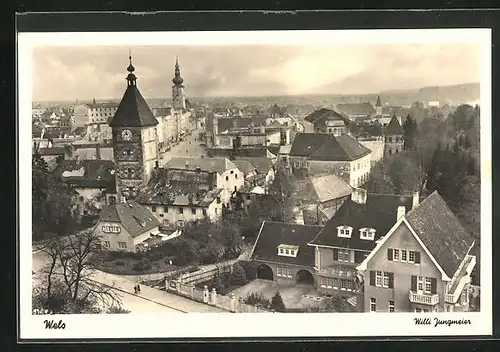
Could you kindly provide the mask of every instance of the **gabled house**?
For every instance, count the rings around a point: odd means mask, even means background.
[[[139,250],[139,245],[148,239],[160,233],[159,228],[160,224],[152,214],[144,207],[134,201],[129,202],[104,206],[99,216],[99,219],[93,230],[93,233],[101,237],[101,248],[108,250],[134,252]]]
[[[347,129],[344,120],[343,116],[337,112],[331,109],[322,108],[313,112],[305,117],[304,120],[311,124],[313,126],[313,130],[307,132],[324,133],[332,134],[336,136],[341,135],[347,133]]]
[[[347,183],[337,176],[330,174],[331,175],[311,176],[300,178],[294,178],[292,182],[293,194],[293,198],[297,206],[303,209],[304,224],[319,225],[323,225],[332,218],[335,213],[347,199],[349,199],[352,192],[352,188]]]
[[[346,200],[318,234],[309,244],[315,251],[315,272],[319,290],[333,294],[351,295],[357,298],[352,301],[361,312],[363,306],[362,283],[358,277],[357,266],[363,262],[377,245],[377,243],[397,221],[397,217],[403,214],[403,209],[410,209],[417,203],[418,195],[408,196],[370,194],[362,189],[353,189],[350,199]]]
[[[315,237],[322,227],[296,224],[264,221],[262,224],[250,257],[258,265],[257,270],[257,278],[276,281],[279,283],[293,283],[314,285],[315,281],[314,274],[314,249],[306,244]]]
[[[348,135],[335,136],[327,134],[317,133],[299,133],[295,138],[288,156],[292,171],[296,174],[304,174],[315,175],[334,174],[341,178],[353,187],[359,187],[367,180],[370,173],[371,151],[356,140]]]
[[[169,177],[178,182],[192,182],[193,178],[200,182],[200,174],[206,175],[206,185],[210,189],[219,188],[223,190],[220,196],[224,205],[228,207],[231,196],[245,183],[243,172],[231,161],[227,158],[220,157],[206,158],[201,157],[197,158],[192,157],[172,157],[163,168],[168,171]]]
[[[357,268],[364,283],[364,310],[368,312],[438,312],[467,311],[469,307],[469,289],[472,272],[476,264],[476,258],[473,254],[474,242],[472,237],[466,232],[440,195],[436,191],[407,213],[403,209],[398,217],[396,222],[380,241],[374,249]]]

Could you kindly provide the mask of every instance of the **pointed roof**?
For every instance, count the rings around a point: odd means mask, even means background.
[[[376,107],[380,107],[381,105],[380,95],[379,97],[378,95],[376,103]]]
[[[401,135],[403,134],[403,130],[401,125],[396,115],[393,115],[385,131],[386,134],[393,135]]]
[[[141,127],[154,126],[158,124],[158,122],[145,100],[138,89],[136,83],[136,77],[134,73],[135,69],[132,63],[131,56],[129,56],[130,63],[127,69],[129,73],[127,77],[127,88],[117,109],[114,116],[108,126],[115,127]]]
[[[413,230],[445,272],[451,279],[474,242],[473,238],[463,227],[437,191],[434,191],[431,195],[421,202],[421,204],[406,215],[407,220]]]

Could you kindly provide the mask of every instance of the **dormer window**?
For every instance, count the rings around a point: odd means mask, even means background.
[[[349,226],[339,226],[338,228],[337,226],[338,233],[338,237],[349,238],[351,237],[353,228]]]
[[[369,240],[374,240],[376,230],[372,228],[363,228],[361,229],[360,230],[360,239]]]
[[[300,246],[292,245],[280,244],[278,247],[278,255],[281,256],[292,257],[296,258],[298,253],[299,247]]]

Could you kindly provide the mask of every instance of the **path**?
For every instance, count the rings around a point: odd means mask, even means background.
[[[170,150],[162,154],[161,165],[162,167],[173,157],[197,157],[206,156],[206,151],[204,147],[200,145],[201,141],[196,141],[196,136],[197,134],[195,130],[191,135],[185,136],[183,141],[179,141],[177,145],[172,145]]]

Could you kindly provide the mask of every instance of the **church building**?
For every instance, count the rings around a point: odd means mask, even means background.
[[[159,157],[157,147],[158,143],[157,128],[158,122],[137,87],[137,79],[131,56],[129,56],[130,63],[127,69],[127,87],[115,114],[109,125],[112,130],[113,149],[115,162],[117,194],[121,202],[134,198],[143,187],[147,185],[153,174],[153,169],[159,164]]]

